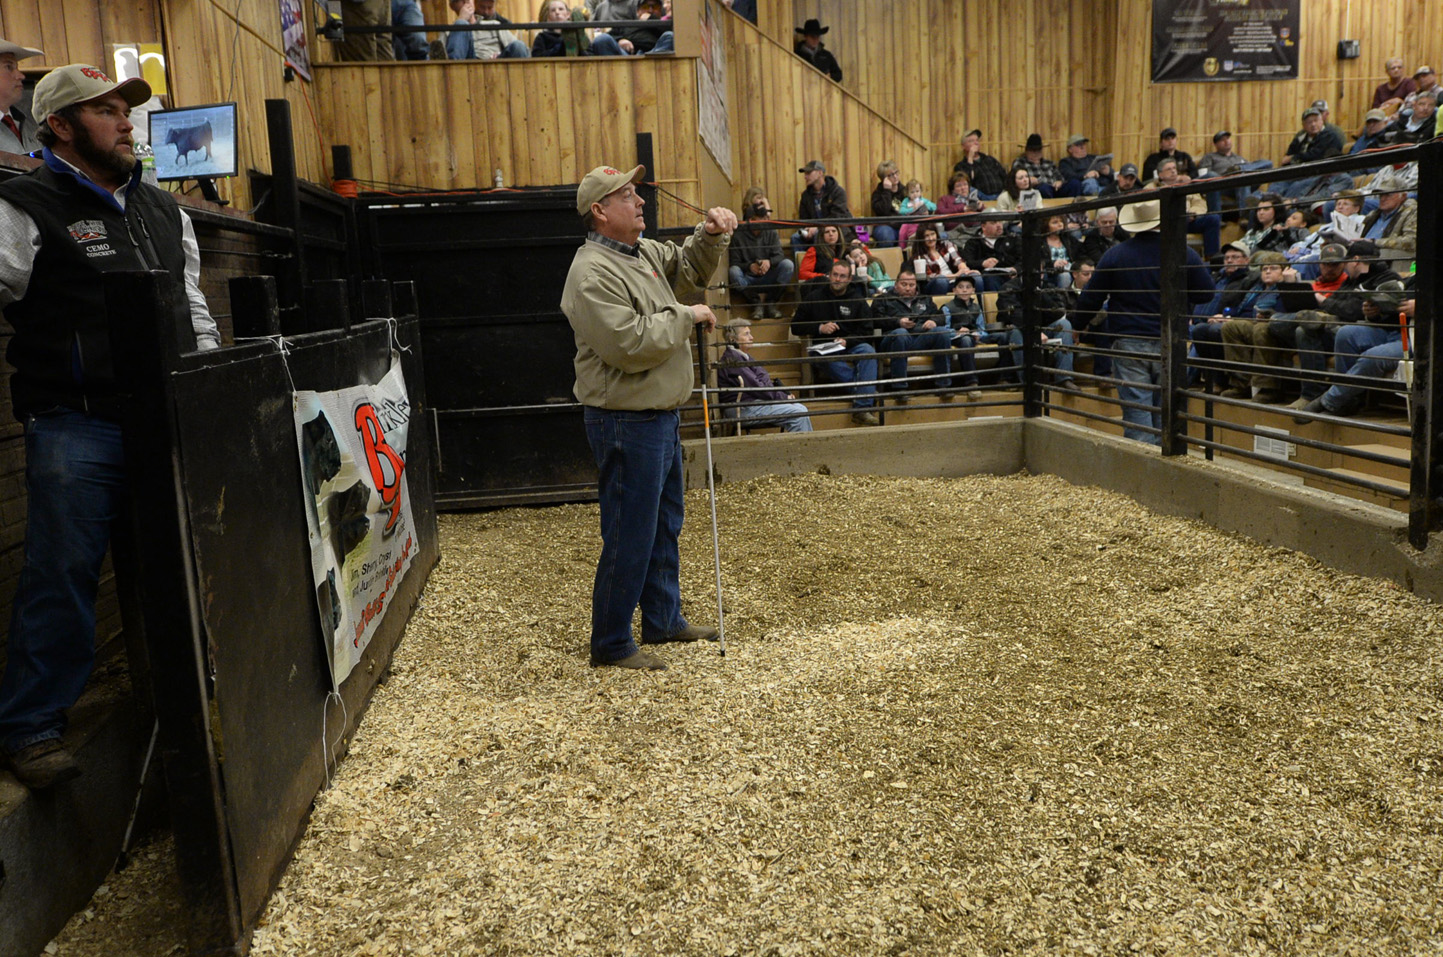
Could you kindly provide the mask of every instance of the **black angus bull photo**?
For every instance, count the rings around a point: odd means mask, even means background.
[[[190,153],[204,150],[205,155],[204,162],[212,159],[213,130],[210,120],[196,126],[179,127],[168,130],[164,145],[174,145],[177,151],[176,162],[184,161],[190,166]]]

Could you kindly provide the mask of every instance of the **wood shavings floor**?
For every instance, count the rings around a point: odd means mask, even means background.
[[[594,505],[442,516],[443,561],[351,749],[253,938],[254,955],[472,954],[761,955],[1443,953],[1443,680],[1439,609],[1388,584],[1335,573],[1306,557],[1149,512],[1124,497],[1038,475],[921,481],[819,476],[724,485],[719,490],[728,644],[666,648],[669,672],[642,674],[587,667],[587,606],[598,540]],[[164,847],[122,875],[54,943],[56,954],[167,953],[154,939],[137,951],[106,905],[168,887]],[[690,493],[682,545],[685,612],[693,622],[715,623],[706,493]]]

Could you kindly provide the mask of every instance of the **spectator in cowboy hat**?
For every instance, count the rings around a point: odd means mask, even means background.
[[[803,36],[795,45],[794,52],[800,57],[835,81],[842,82],[843,73],[835,58],[823,45],[821,37],[829,31],[830,27],[823,27],[818,19],[811,18],[795,31]]]
[[[1029,135],[1023,147],[1023,152],[1013,161],[1012,169],[1025,168],[1031,177],[1033,188],[1038,189],[1043,197],[1050,198],[1058,195],[1063,186],[1063,177],[1056,163],[1044,156],[1044,143],[1040,134],[1034,132]]]
[[[1127,438],[1151,444],[1160,444],[1161,415],[1142,406],[1157,406],[1157,388],[1162,372],[1160,351],[1161,275],[1160,199],[1149,199],[1125,205],[1119,216],[1120,223],[1133,237],[1107,250],[1080,296],[1070,317],[1075,327],[1086,327],[1106,307],[1106,331],[1115,337],[1111,348],[1123,354],[1113,358],[1113,375],[1124,383],[1117,386],[1118,399],[1138,404],[1123,409],[1124,434]],[[1185,286],[1189,309],[1210,299],[1217,290],[1197,252],[1186,248],[1183,275],[1172,278]],[[1178,321],[1186,323],[1186,316],[1178,316]]]
[[[17,107],[24,95],[24,74],[18,65],[20,60],[44,55],[42,50],[26,47],[0,39],[0,150],[18,153],[28,153],[39,148],[39,143],[36,138],[37,126],[34,120]]]

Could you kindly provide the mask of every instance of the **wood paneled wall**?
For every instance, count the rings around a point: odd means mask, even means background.
[[[1235,149],[1246,158],[1282,159],[1289,141],[1301,126],[1301,111],[1316,98],[1328,99],[1332,107],[1331,120],[1350,133],[1360,126],[1375,87],[1384,79],[1383,63],[1389,56],[1402,56],[1411,71],[1425,62],[1435,67],[1443,46],[1443,7],[1421,0],[1306,0],[1300,3],[1300,66],[1297,80],[1263,82],[1154,84],[1149,79],[1151,0],[1117,0],[1114,78],[1109,100],[1115,150],[1138,161],[1156,148],[1158,130],[1170,125],[1179,129],[1179,147],[1197,156],[1211,150],[1211,134],[1225,126],[1235,133]],[[1346,62],[1335,59],[1338,39],[1360,39],[1363,56]]]
[[[697,185],[695,64],[690,59],[641,57],[358,65],[332,64],[318,68],[319,117],[332,142],[351,145],[357,178],[375,183],[448,188],[489,187],[499,166],[507,186],[575,183],[599,163],[626,164],[634,161],[636,132],[651,132],[657,168],[651,173],[668,190],[699,206],[701,199]],[[663,198],[658,214],[662,226],[694,222],[696,215]]]
[[[21,67],[54,67],[78,61],[111,69],[109,44],[133,42],[158,43],[162,41],[158,0],[0,0],[0,36],[12,42],[44,50],[45,56],[24,60]]]
[[[794,217],[804,181],[797,169],[809,159],[820,159],[848,192],[852,211],[859,216],[870,215],[870,195],[876,184],[875,166],[884,159],[895,159],[904,170],[915,170],[928,164],[928,147],[876,110],[792,54],[790,49],[731,13],[719,18],[725,32],[735,193],[729,201],[738,203],[745,189],[755,184],[766,190],[778,217]]]
[[[1150,78],[1152,0],[913,0],[905,3],[850,0],[759,0],[759,28],[790,50],[796,26],[814,16],[831,29],[824,39],[844,69],[843,85],[931,149],[927,167],[902,170],[924,180],[931,195],[939,194],[959,152],[958,137],[964,126],[983,129],[983,148],[1007,164],[1030,131],[1042,133],[1050,154],[1060,157],[1067,136],[1077,131],[1092,136],[1094,149],[1138,162],[1156,147],[1156,132],[1168,124],[1180,129],[1181,148],[1198,155],[1211,149],[1211,134],[1225,125],[1235,133],[1238,150],[1250,158],[1280,158],[1300,123],[1301,108],[1320,96],[1333,104],[1333,120],[1349,130],[1357,127],[1388,56],[1401,55],[1410,67],[1443,60],[1443,8],[1424,0],[1300,0],[1302,55],[1299,80],[1270,82],[1152,84]],[[1335,59],[1336,41],[1345,37],[1362,40],[1363,56],[1350,62]]]

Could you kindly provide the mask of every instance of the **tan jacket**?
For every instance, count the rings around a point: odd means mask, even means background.
[[[573,259],[560,304],[573,329],[576,343],[574,396],[584,405],[613,410],[673,409],[687,402],[695,382],[689,340],[695,323],[691,308],[678,302],[677,295],[699,299],[730,239],[729,233],[710,237],[699,224],[683,245],[640,239],[640,258],[631,257],[594,242],[586,241]]]
[[[1408,198],[1402,204],[1376,243],[1383,257],[1402,266],[1396,270],[1401,273],[1407,273],[1407,263],[1416,256],[1418,206],[1415,200]],[[1362,228],[1364,236],[1382,216],[1381,211],[1375,210],[1365,218]]]

